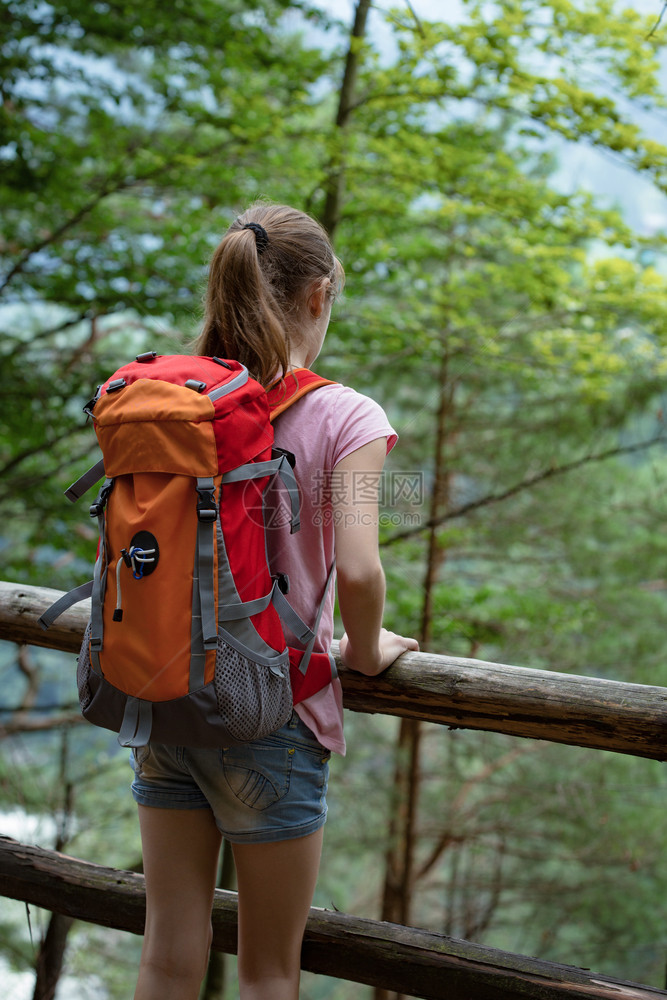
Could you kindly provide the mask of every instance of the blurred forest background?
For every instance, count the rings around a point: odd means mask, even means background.
[[[662,0],[465,0],[450,3],[398,0],[395,7],[263,0],[2,0],[0,7],[0,395],[0,578],[66,589],[89,578],[96,539],[83,507],[68,508],[61,491],[89,465],[95,438],[80,412],[99,381],[142,350],[182,351],[198,327],[208,256],[237,212],[258,196],[290,203],[316,214],[330,230],[348,275],[317,370],[378,398],[401,436],[385,475],[381,532],[388,587],[386,624],[437,652],[666,686],[667,534],[665,379],[667,372],[667,23]],[[424,926],[470,940],[664,987],[667,956],[667,869],[664,768],[656,761],[347,713],[348,757],[333,762],[329,817],[316,905]],[[138,867],[141,854],[127,759],[110,734],[77,723],[73,657],[3,642],[0,646],[0,831],[107,865]],[[140,940],[82,923],[60,927],[67,944],[57,1000],[117,1000],[131,996]],[[0,975],[7,1000],[32,998],[35,959],[50,916],[5,900],[0,911]],[[306,974],[301,995],[309,1000],[370,997],[369,989]],[[210,983],[206,1000],[236,997],[232,959],[227,960],[225,993]],[[398,794],[408,789],[409,809],[396,809]]]

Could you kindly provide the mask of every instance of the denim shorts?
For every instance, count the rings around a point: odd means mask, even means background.
[[[265,843],[297,838],[313,833],[325,823],[327,811],[326,796],[328,783],[330,751],[322,746],[294,711],[290,720],[279,730],[268,737],[249,744],[219,749],[198,749],[152,743],[132,751],[132,763],[135,773],[131,791],[137,803],[144,806],[174,809],[211,808],[221,834],[232,843]]]

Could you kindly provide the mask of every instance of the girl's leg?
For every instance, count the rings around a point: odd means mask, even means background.
[[[147,906],[145,933],[135,1000],[197,1000],[202,979],[205,973],[211,938],[211,909],[217,874],[221,836],[210,809],[187,810],[154,808],[139,805]]]
[[[233,844],[237,874],[239,901],[239,936],[238,969],[241,1000],[298,1000],[302,938],[316,883],[322,846],[323,832],[322,827],[314,833],[301,838],[262,844]]]

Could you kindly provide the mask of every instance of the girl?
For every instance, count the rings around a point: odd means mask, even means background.
[[[298,1000],[301,943],[317,877],[325,818],[329,755],[345,752],[340,681],[335,680],[320,692],[296,706],[289,723],[270,737],[242,747],[200,750],[152,744],[135,752],[133,794],[139,805],[147,901],[146,928],[135,1000],[196,1000],[206,967],[212,933],[210,918],[222,836],[231,841],[237,872],[239,907],[238,970],[241,1000]],[[290,580],[290,602],[305,621],[313,621],[335,555],[340,613],[346,630],[340,645],[345,666],[372,676],[382,672],[404,651],[418,649],[417,642],[381,629],[385,584],[377,547],[377,499],[368,495],[368,479],[377,485],[386,454],[397,439],[381,408],[373,401],[341,385],[326,385],[296,401],[275,423],[276,444],[295,454],[302,503],[300,532],[293,536],[279,527],[270,533],[270,546]],[[196,347],[199,354],[237,359],[266,387],[282,373],[311,365],[319,354],[343,272],[324,230],[309,216],[288,206],[255,205],[234,222],[213,255],[209,278],[204,326]],[[327,651],[333,634],[333,590],[328,589],[315,650]]]

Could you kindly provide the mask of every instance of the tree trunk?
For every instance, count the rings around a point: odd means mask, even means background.
[[[391,816],[381,920],[405,924],[412,923],[412,903],[415,881],[415,860],[421,772],[421,754],[422,724],[420,720],[403,719],[400,726],[396,755],[393,808]],[[438,381],[439,389],[439,402],[436,420],[436,436],[434,454],[434,482],[430,505],[429,520],[434,522],[448,504],[450,475],[446,461],[446,447],[454,392],[449,379],[449,358],[445,343],[442,352]],[[429,532],[419,640],[421,650],[428,650],[432,635],[433,594],[445,556],[438,539],[438,528],[432,527]],[[389,1000],[389,992],[376,989],[375,1000]],[[395,993],[394,1000],[402,1000],[402,994]]]
[[[62,971],[67,945],[69,932],[74,921],[72,917],[56,912],[51,912],[47,932],[41,943],[35,965],[36,977],[33,995],[33,1000],[53,1000]],[[69,754],[69,731],[64,729],[61,736],[61,744],[59,774],[59,783],[63,797],[55,846],[55,850],[59,852],[63,850],[69,840],[69,826],[73,812],[74,789],[68,772]]]
[[[41,943],[35,966],[36,970],[36,978],[33,996],[33,1000],[53,1000],[62,970],[69,931],[74,921],[72,917],[53,912],[50,916],[47,932]]]
[[[371,5],[371,0],[358,0],[355,10],[355,14],[340,92],[336,118],[335,149],[327,168],[325,203],[320,220],[332,239],[340,219],[340,212],[344,189],[344,171],[345,139],[346,129],[352,113],[355,87],[360,60],[360,43],[365,34],[367,18]]]

